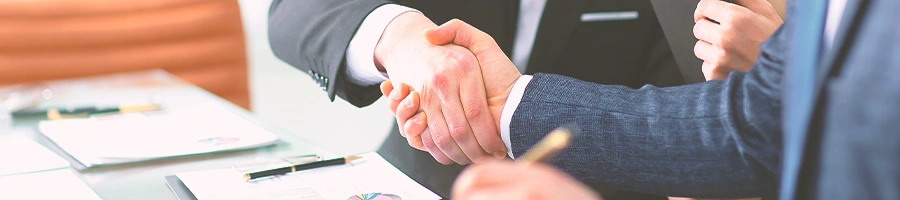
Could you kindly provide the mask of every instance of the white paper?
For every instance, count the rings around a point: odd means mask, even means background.
[[[196,106],[168,111],[137,113],[81,119],[75,119],[41,122],[39,126],[41,132],[56,143],[60,147],[86,166],[132,162],[169,157],[251,148],[274,144],[277,140],[277,136],[249,121],[216,104],[204,104]]]
[[[30,139],[22,137],[7,137],[5,138],[0,138],[0,160],[3,163],[0,167],[0,176],[23,173],[63,168],[69,166],[68,162],[36,142]]]
[[[56,170],[5,176],[0,177],[0,188],[2,188],[2,192],[0,192],[0,199],[32,200],[59,199],[77,199],[82,200],[101,199],[93,190],[80,179],[69,169]]]
[[[342,200],[349,199],[355,195],[379,193],[385,196],[409,200],[441,199],[440,197],[408,177],[385,160],[375,152],[362,155],[363,158],[346,165],[334,166],[302,171],[280,176],[245,182],[242,174],[231,169],[209,170],[181,173],[175,174],[199,200],[259,199],[260,200]]]

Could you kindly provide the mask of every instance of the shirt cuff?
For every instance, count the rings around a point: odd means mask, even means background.
[[[351,40],[346,51],[347,71],[350,80],[361,85],[373,85],[381,82],[387,80],[387,75],[376,68],[374,61],[374,54],[375,48],[385,29],[394,18],[405,12],[420,12],[411,8],[395,4],[385,4],[378,7],[369,14],[363,21]]]
[[[522,75],[515,83],[509,95],[501,113],[500,121],[501,131],[501,138],[505,144],[508,150],[509,157],[515,159],[511,146],[510,131],[510,127],[512,116],[517,108],[524,94],[524,92],[528,84],[532,79],[532,75]]]

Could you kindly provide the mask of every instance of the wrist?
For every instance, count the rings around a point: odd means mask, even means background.
[[[504,108],[508,105],[506,105],[515,86],[517,81],[521,76],[519,73],[514,76],[510,76],[512,82],[510,82],[509,86],[505,88],[499,92],[495,95],[488,97],[489,110],[490,110],[492,115],[494,119],[495,125],[499,128],[496,130],[501,130],[502,123],[501,119]]]
[[[420,13],[416,12],[407,12],[397,16],[389,23],[375,47],[374,57],[373,55],[374,62],[379,71],[388,72],[396,59],[403,59],[404,49],[413,49],[423,44],[430,44],[421,35],[424,30],[430,28],[438,26],[432,22],[426,17]]]

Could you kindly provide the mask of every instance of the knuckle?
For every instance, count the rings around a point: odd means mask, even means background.
[[[431,151],[437,150],[439,149],[435,142],[434,141],[430,141],[430,138],[424,138],[423,136],[422,141],[423,139],[423,145],[426,150]]]
[[[466,103],[467,104],[462,104],[465,106],[466,118],[469,119],[478,119],[479,115],[480,117],[483,112],[484,114],[484,108],[480,105],[484,104],[481,99],[475,98],[469,98]]]
[[[444,73],[435,73],[431,75],[431,81],[435,91],[440,92],[449,87],[450,76]]]
[[[455,18],[451,19],[448,23],[455,24],[459,24],[463,23],[463,21],[457,18]]]
[[[434,145],[439,149],[448,149],[451,147],[452,143],[452,137],[451,139],[449,135],[439,135],[435,137],[434,136],[433,142],[434,140]]]
[[[470,73],[472,70],[472,65],[467,58],[464,52],[456,51],[448,51],[444,57],[448,66],[449,70],[451,70],[455,73],[459,73],[459,75],[464,75]]]
[[[718,54],[721,56],[723,56],[727,50],[732,49],[735,47],[733,40],[723,37],[718,40],[720,41],[716,42],[720,45],[717,45],[721,48],[721,52]]]
[[[464,127],[460,125],[450,125],[449,128],[449,132],[450,138],[454,139],[455,140],[461,140],[465,138],[468,134],[468,131],[466,131],[465,127]]]
[[[483,112],[483,110],[481,106],[471,106],[467,108],[466,108],[464,112],[467,119],[477,119]],[[467,105],[480,105],[481,102],[476,99],[470,100]]]

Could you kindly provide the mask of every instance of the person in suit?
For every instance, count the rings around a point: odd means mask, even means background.
[[[649,1],[601,0],[550,1],[516,0],[484,1],[472,0],[452,1],[399,0],[394,2],[373,0],[331,1],[285,1],[275,0],[270,9],[270,42],[276,56],[310,75],[332,99],[338,96],[357,106],[369,105],[381,96],[378,87],[386,73],[392,80],[412,85],[418,89],[432,87],[430,78],[439,71],[456,70],[476,62],[470,51],[460,47],[434,46],[421,38],[422,29],[437,26],[431,21],[445,21],[455,18],[464,19],[494,35],[503,50],[519,63],[520,71],[529,74],[540,72],[564,74],[592,82],[637,87],[647,84],[663,87],[678,85],[685,83],[676,65]],[[400,128],[396,128],[379,151],[389,161],[416,180],[444,196],[448,196],[450,185],[463,166],[442,164],[456,163],[465,164],[492,157],[505,157],[507,150],[502,144],[489,147],[473,156],[443,157],[437,160],[431,154],[413,149],[401,135]],[[459,85],[458,91],[472,91],[472,94],[453,95],[423,94],[433,96],[453,96],[456,101],[471,99],[484,99],[480,73],[453,72],[457,74],[444,85]],[[499,143],[500,138],[489,114],[481,113],[482,123],[471,125],[459,118],[445,120],[439,134],[449,135],[449,127],[462,127],[468,133],[486,135]],[[443,112],[462,113],[471,109],[458,107]],[[436,102],[424,102],[423,107],[435,108]],[[486,110],[486,101],[473,108]],[[432,116],[428,121],[438,124],[439,117]]]
[[[425,35],[437,44],[452,43],[465,46],[478,55],[488,92],[514,88],[507,93],[498,92],[488,98],[505,99],[501,105],[492,105],[491,113],[510,119],[496,124],[515,136],[510,145],[514,154],[519,155],[551,130],[562,124],[574,122],[584,132],[552,164],[581,181],[606,184],[613,187],[655,194],[709,198],[734,198],[772,195],[782,199],[892,199],[900,196],[900,137],[895,132],[900,129],[899,79],[900,65],[895,52],[900,51],[900,26],[895,21],[900,2],[889,0],[832,1],[799,0],[790,2],[788,20],[762,47],[762,52],[749,72],[731,72],[725,80],[665,88],[648,86],[637,89],[585,82],[565,76],[539,73],[532,76],[519,74],[488,35],[458,20],[427,31]],[[508,197],[546,197],[550,199],[571,194],[581,194],[585,198],[592,198],[589,191],[580,186],[565,187],[579,184],[556,170],[544,168],[517,169],[506,163],[491,163],[473,169],[461,176],[453,198],[504,199]],[[521,177],[542,177],[553,181],[527,181]],[[502,169],[522,173],[501,173]]]
[[[457,59],[453,62],[439,62],[430,64],[448,66],[442,63],[472,63],[473,59],[457,52],[465,49],[426,51],[430,46],[420,44],[426,41],[407,39],[422,33],[421,28],[435,25],[429,20],[444,21],[455,17],[465,19],[495,36],[502,49],[518,63],[519,70],[527,73],[548,72],[568,75],[597,83],[616,84],[634,87],[649,84],[663,87],[685,83],[679,73],[648,1],[476,1],[397,1],[392,4],[385,1],[283,1],[275,0],[270,10],[270,40],[274,51],[279,58],[309,74],[333,100],[336,95],[357,106],[366,106],[378,99],[377,84],[386,72],[394,80],[403,80],[407,83],[428,82],[407,77],[431,77],[403,67],[429,65],[426,59],[413,60],[409,58],[431,58],[435,61],[442,56]],[[402,171],[444,196],[449,193],[450,184],[463,167],[456,165],[444,166],[429,154],[413,150],[402,137],[402,129],[395,127],[388,139],[379,151]],[[481,78],[473,77],[467,79],[454,77],[458,83],[473,82],[465,90],[478,91]],[[477,160],[467,157],[452,159],[444,156],[443,163],[456,162],[464,164]],[[497,130],[471,128],[470,133],[492,133],[498,142]],[[501,157],[507,150],[501,145],[496,145],[492,154]],[[491,122],[474,126],[492,127]],[[489,115],[482,115],[482,121],[489,121]],[[486,149],[480,156],[490,155]],[[693,83],[704,80],[686,80]],[[600,68],[594,66],[616,66]]]

